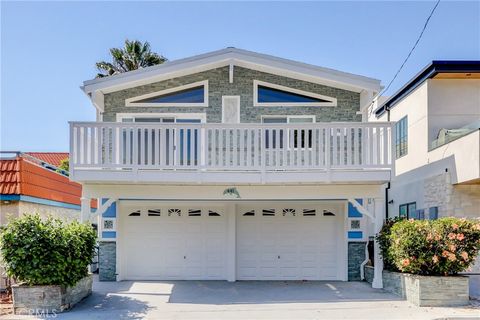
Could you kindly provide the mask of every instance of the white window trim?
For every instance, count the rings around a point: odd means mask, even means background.
[[[206,123],[206,113],[117,113],[116,118],[117,122],[122,122],[123,119],[131,118],[133,119],[137,117],[146,118],[156,118],[161,117],[168,118],[168,117],[176,119],[200,119],[201,123]]]
[[[255,107],[283,106],[288,107],[301,106],[305,107],[308,106],[325,107],[323,106],[333,107],[337,106],[337,99],[332,97],[327,96],[314,93],[279,85],[257,80],[253,80],[253,101]],[[297,102],[293,103],[271,102],[267,103],[258,101],[258,87],[259,85],[271,88],[302,95],[314,98],[326,100],[330,100],[330,102],[312,102],[302,103]]]
[[[264,124],[263,120],[266,118],[287,118],[287,123],[285,124],[290,124],[290,119],[312,119],[311,123],[315,123],[316,121],[316,116],[314,115],[262,115],[261,118],[261,123]],[[286,150],[298,150],[298,145],[296,148],[291,146],[290,141],[290,130],[287,130],[286,135],[286,139],[287,143]],[[310,148],[300,147],[300,150],[312,150],[312,148]],[[296,123],[300,125],[303,124],[310,124],[306,122],[307,123]]]
[[[262,115],[261,118],[262,125],[264,123],[263,120],[263,119],[270,118],[287,118],[287,123],[285,124],[289,124],[290,123],[289,120],[292,119],[310,119],[314,120],[311,122],[314,123],[316,122],[316,116],[314,115]],[[307,124],[309,123],[304,123]]]
[[[208,91],[209,93],[208,84],[208,80],[196,82],[181,86],[163,90],[150,93],[134,97],[129,98],[125,100],[125,106],[146,107],[208,107]],[[204,103],[147,103],[133,102],[139,100],[150,98],[175,92],[185,90],[191,88],[197,87],[203,85],[204,89]]]

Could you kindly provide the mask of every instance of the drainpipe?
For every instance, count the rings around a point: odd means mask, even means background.
[[[385,200],[386,198],[385,205],[385,216],[387,220],[389,217],[389,198],[388,198],[390,187],[390,182],[388,182],[387,187],[385,189]]]

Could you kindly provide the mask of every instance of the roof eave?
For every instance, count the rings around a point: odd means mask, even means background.
[[[190,74],[202,69],[207,69],[232,64],[241,66],[242,63],[253,64],[257,63],[267,68],[283,70],[292,74],[298,73],[322,80],[329,81],[333,84],[349,86],[359,92],[362,90],[379,90],[380,86],[380,80],[311,65],[299,62],[234,48],[228,48],[188,58],[167,62],[161,65],[155,66],[133,71],[127,73],[85,81],[81,89],[87,94],[96,91],[114,91],[121,90],[122,86],[129,87],[135,86],[135,83],[140,83],[158,77],[162,77],[175,76],[176,73],[182,73]]]
[[[463,61],[434,60],[424,68],[415,76],[379,107],[374,112],[377,118],[383,115],[386,111],[391,109],[394,105],[417,88],[421,84],[426,80],[435,76],[440,73],[464,73],[473,72],[477,73],[480,72],[480,61],[473,60]]]

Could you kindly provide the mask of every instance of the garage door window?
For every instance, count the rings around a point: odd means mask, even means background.
[[[284,208],[283,211],[283,216],[295,216],[296,214],[296,213],[295,209],[288,208]]]
[[[159,209],[149,209],[148,212],[148,216],[160,216],[161,212],[161,210]]]
[[[191,217],[196,217],[201,216],[201,209],[189,209],[188,212],[188,216]]]
[[[303,216],[316,216],[316,210],[314,209],[303,209]]]
[[[207,211],[209,212],[208,215],[212,217],[219,217],[220,215],[219,213],[211,210]]]
[[[181,209],[175,208],[170,208],[172,209],[168,209],[168,216],[179,216],[180,218],[181,214]]]
[[[262,211],[262,215],[265,216],[275,216],[275,209],[263,209]]]
[[[130,213],[129,216],[140,216],[141,211],[140,210],[136,210],[136,211]]]
[[[327,210],[323,210],[323,216],[335,216],[335,215],[334,213]]]
[[[242,215],[245,216],[254,216],[255,212],[254,210],[251,210],[246,212]]]

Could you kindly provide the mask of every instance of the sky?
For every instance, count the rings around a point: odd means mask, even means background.
[[[411,49],[435,3],[431,1],[411,2],[387,1],[323,2],[59,2],[11,2],[1,1],[0,150],[41,151],[68,151],[69,145],[68,121],[95,121],[95,109],[80,88],[83,82],[96,76],[95,62],[109,59],[108,50],[113,47],[121,47],[126,38],[149,41],[153,50],[172,60],[212,51],[231,46],[380,79],[383,85],[388,84]],[[415,51],[387,93],[391,95],[432,60],[451,59],[480,60],[480,1],[464,2],[442,0]]]

